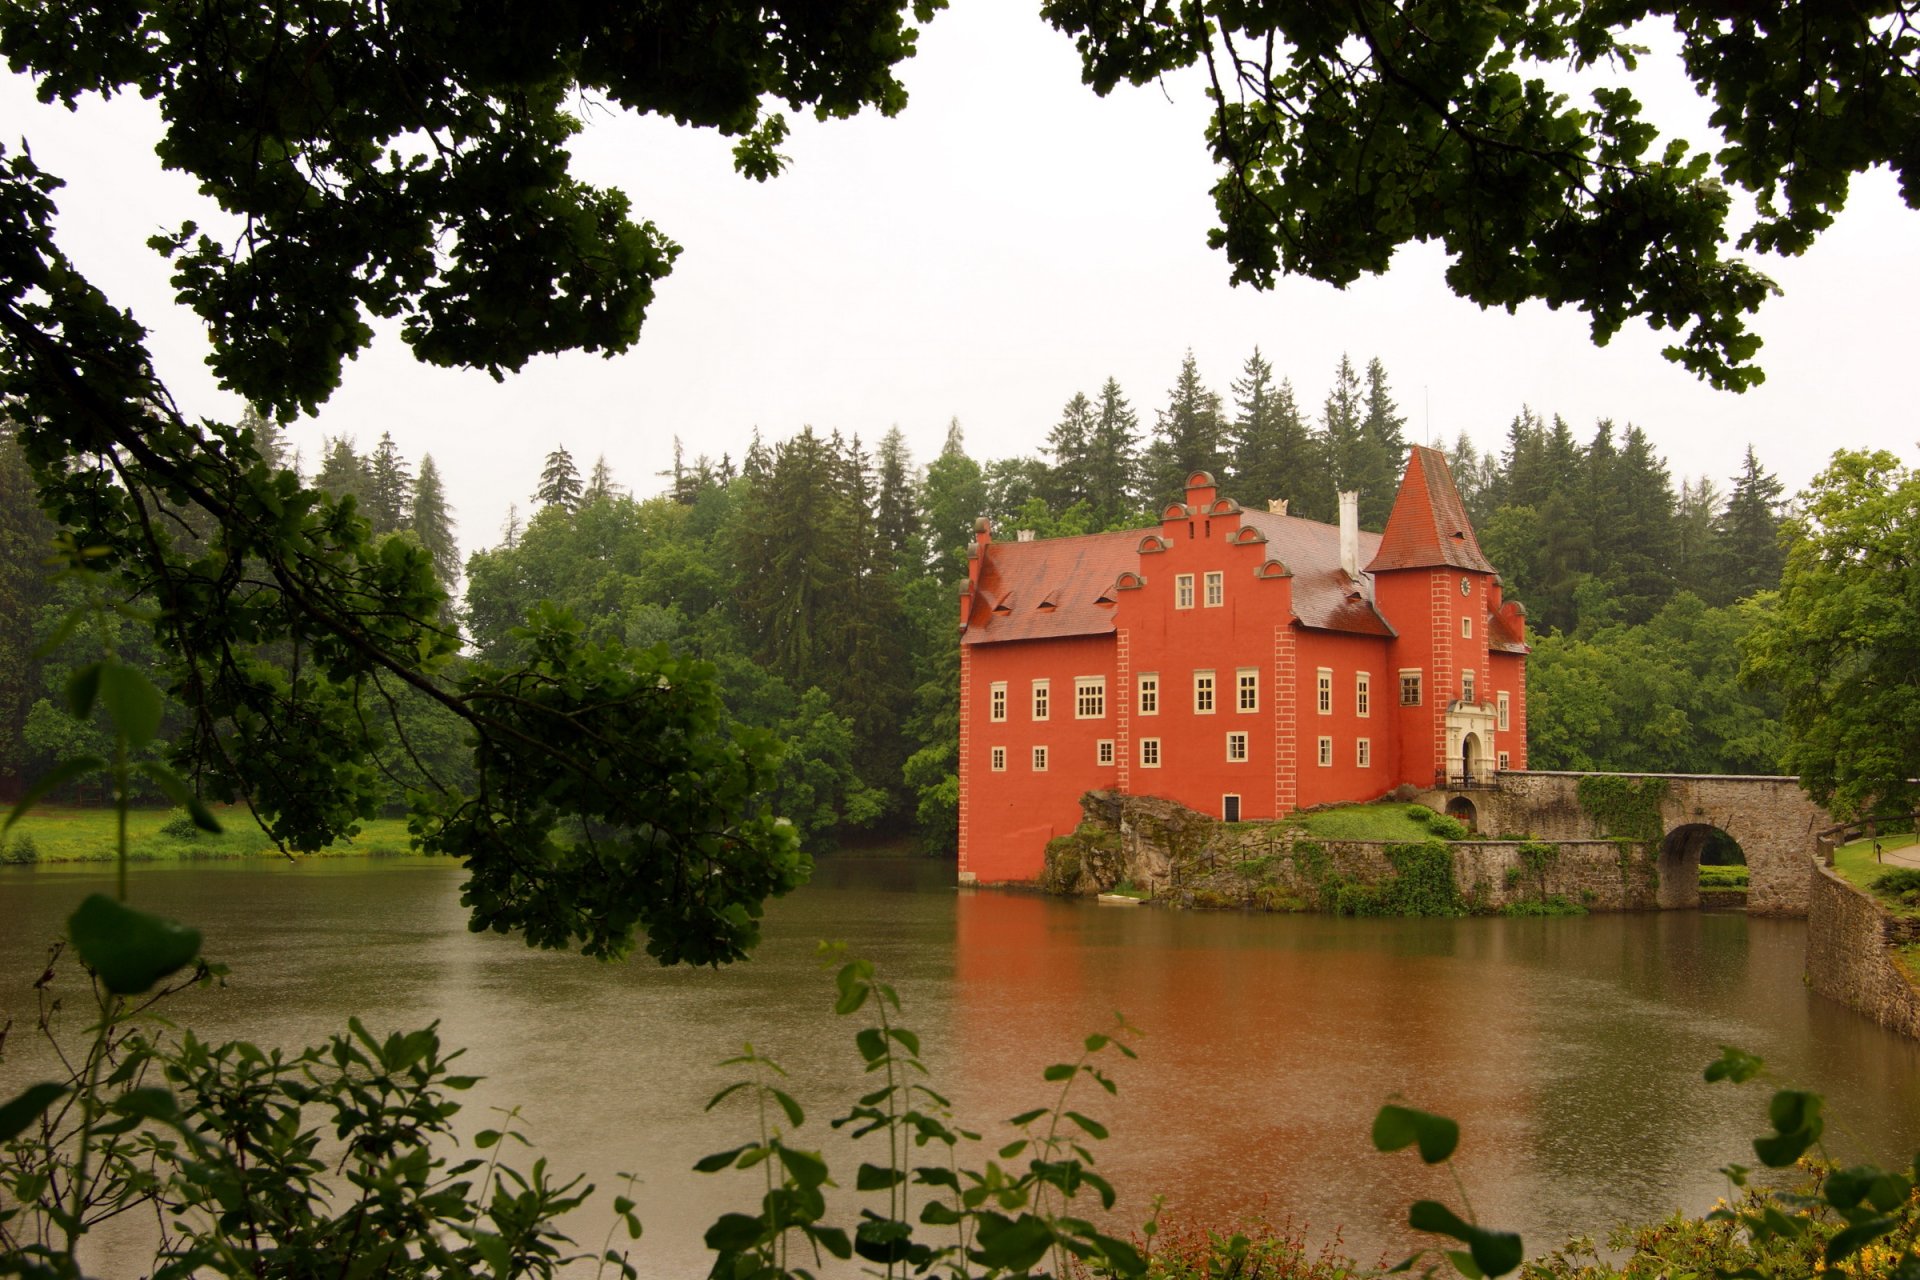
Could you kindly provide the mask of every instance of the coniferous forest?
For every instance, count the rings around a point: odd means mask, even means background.
[[[335,495],[351,495],[375,534],[417,540],[463,603],[457,619],[475,657],[500,664],[522,658],[520,624],[542,599],[570,610],[587,635],[713,662],[733,718],[769,729],[788,744],[771,797],[811,846],[911,832],[930,853],[951,851],[956,805],[957,592],[975,517],[1047,538],[1146,525],[1195,468],[1214,472],[1226,493],[1251,506],[1285,498],[1292,514],[1332,521],[1338,489],[1358,490],[1363,528],[1383,526],[1406,454],[1407,426],[1382,363],[1341,361],[1315,400],[1255,350],[1223,391],[1208,386],[1189,352],[1158,401],[1138,404],[1113,380],[1067,397],[1038,457],[974,458],[956,420],[934,457],[915,458],[898,427],[874,441],[806,426],[777,441],[755,436],[741,458],[682,455],[662,477],[626,478],[557,448],[493,545],[462,558],[452,536],[454,507],[431,457],[405,459],[389,436],[364,449],[347,436],[326,439],[316,459],[294,459],[270,425],[255,419],[273,457]],[[1777,771],[1782,740],[1771,695],[1742,684],[1738,644],[1780,580],[1783,489],[1751,447],[1728,454],[1721,474],[1674,478],[1645,430],[1603,421],[1581,428],[1521,406],[1497,448],[1481,450],[1463,434],[1445,450],[1486,552],[1530,614],[1530,757],[1533,768],[1735,773]],[[9,446],[0,462],[0,592],[10,604],[0,625],[0,768],[11,785],[99,744],[61,710],[60,684],[85,636],[43,646],[72,603],[44,571],[51,526],[36,512],[21,461]],[[379,761],[394,809],[425,778],[463,782],[464,737],[451,714],[401,689]],[[130,656],[150,644],[148,629],[129,623],[117,641]]]

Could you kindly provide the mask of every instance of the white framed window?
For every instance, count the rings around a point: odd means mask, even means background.
[[[1048,768],[1048,748],[1044,746],[1034,746],[1032,750],[1032,769],[1036,772],[1045,772]]]
[[[1505,691],[1499,691],[1496,696],[1497,730],[1506,731],[1510,729],[1510,694]]]
[[[1510,754],[1504,750],[1497,753],[1497,768],[1501,771],[1506,771],[1510,769]]]
[[[1143,768],[1158,768],[1161,764],[1161,740],[1156,737],[1140,739],[1140,763]]]
[[[1204,603],[1206,607],[1220,607],[1224,601],[1224,573],[1220,571],[1211,571],[1204,574]]]
[[[1075,678],[1075,719],[1099,719],[1105,717],[1105,676]]]
[[[1193,609],[1195,601],[1195,576],[1191,573],[1175,575],[1175,609]]]
[[[1226,761],[1231,762],[1246,762],[1248,758],[1248,734],[1243,731],[1234,731],[1226,734]]]
[[[1193,695],[1193,706],[1195,714],[1211,714],[1215,711],[1216,678],[1214,670],[1196,670],[1194,674]]]
[[[1259,677],[1257,668],[1239,668],[1236,674],[1237,698],[1236,703],[1238,712],[1257,712],[1259,708]]]
[[[1418,669],[1403,669],[1399,672],[1400,706],[1418,706],[1422,704],[1422,672]]]
[[[1333,674],[1331,669],[1321,668],[1317,670],[1317,710],[1319,714],[1326,715],[1331,714],[1333,709]]]
[[[1007,749],[1003,746],[995,746],[990,749],[990,769],[994,772],[1005,772],[1007,767]]]
[[[1101,766],[1111,766],[1115,764],[1116,760],[1114,740],[1108,739],[1098,740],[1096,747],[1096,754],[1097,764]]]
[[[1158,676],[1152,672],[1138,676],[1137,695],[1137,709],[1141,716],[1158,715]]]
[[[995,722],[1005,722],[1008,717],[1008,687],[1005,681],[992,684],[990,691],[990,721]]]
[[[1032,719],[1036,721],[1047,721],[1050,717],[1050,681],[1046,679],[1037,679],[1032,682]]]
[[[1476,701],[1476,675],[1474,669],[1464,669],[1462,675],[1462,702],[1472,703]]]
[[[1370,673],[1362,672],[1356,674],[1355,695],[1356,716],[1363,718],[1370,718]]]
[[[1317,759],[1320,767],[1330,767],[1333,762],[1333,740],[1331,736],[1319,736],[1318,741],[1318,752]]]
[[[1473,636],[1473,621],[1471,617],[1463,617],[1461,621],[1461,634],[1463,639],[1471,639]]]
[[[1359,738],[1356,742],[1356,765],[1361,768],[1371,768],[1370,738]]]

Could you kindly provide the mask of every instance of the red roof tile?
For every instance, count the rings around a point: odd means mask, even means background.
[[[1445,566],[1490,573],[1494,570],[1481,551],[1442,452],[1417,445],[1411,449],[1408,465],[1379,545],[1379,552],[1367,566],[1368,572]]]
[[[1096,603],[1123,571],[1138,568],[1137,546],[1142,531],[1134,530],[1066,538],[988,543],[965,639],[966,644],[1111,633],[1115,607]],[[995,610],[1004,602],[1013,606],[1003,613]]]
[[[1067,538],[988,544],[963,642],[971,644],[1112,633],[1115,623],[1115,605],[1097,603],[1104,594],[1126,609],[1128,594],[1109,592],[1121,572],[1141,569],[1140,540],[1155,529],[1139,529]],[[1353,582],[1340,568],[1338,527],[1310,520],[1258,511],[1245,511],[1241,521],[1266,536],[1266,557],[1281,561],[1291,573],[1294,611],[1302,626],[1380,637],[1395,634],[1373,607],[1371,579]],[[1361,532],[1359,549],[1362,562],[1378,548],[1381,535]],[[1151,575],[1151,556],[1144,562]]]

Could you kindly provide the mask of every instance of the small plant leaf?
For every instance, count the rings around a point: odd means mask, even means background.
[[[19,1095],[0,1106],[0,1142],[8,1141],[27,1129],[57,1100],[68,1091],[65,1086],[49,1082],[42,1082],[30,1086]]]
[[[134,749],[142,748],[152,742],[160,727],[164,706],[160,692],[144,672],[120,662],[103,664],[99,676],[99,700],[116,726]]]
[[[1765,1065],[1762,1059],[1732,1046],[1723,1045],[1721,1057],[1708,1065],[1704,1073],[1705,1080],[1710,1083],[1725,1080],[1734,1083],[1743,1083],[1755,1077]]]
[[[112,993],[128,995],[146,992],[160,979],[189,964],[198,955],[202,939],[200,931],[128,907],[97,892],[88,896],[68,920],[69,934],[82,960],[94,970]]]
[[[1417,1143],[1421,1159],[1428,1164],[1436,1164],[1448,1159],[1457,1146],[1459,1135],[1458,1124],[1450,1119],[1421,1111],[1389,1104],[1381,1108],[1374,1121],[1372,1139],[1376,1149],[1385,1152],[1396,1151]]]

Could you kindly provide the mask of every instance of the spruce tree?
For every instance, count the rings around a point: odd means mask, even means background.
[[[1110,376],[1102,387],[1096,420],[1089,439],[1085,465],[1085,494],[1097,528],[1113,528],[1129,520],[1138,508],[1137,487],[1140,464],[1136,451],[1138,436],[1138,421],[1115,379]]]
[[[414,481],[390,434],[383,432],[381,439],[366,464],[367,488],[363,510],[376,534],[391,532],[407,525],[414,494]]]
[[[965,577],[968,545],[972,544],[974,521],[987,510],[986,486],[980,465],[965,454],[962,430],[957,417],[952,419],[942,451],[928,466],[924,483],[924,523],[929,573],[946,583]]]
[[[411,528],[415,536],[433,557],[436,572],[450,595],[460,583],[461,561],[452,525],[452,513],[447,503],[442,481],[432,455],[423,455],[414,487],[411,516]]]
[[[1364,399],[1359,378],[1348,356],[1343,353],[1322,409],[1322,438],[1331,471],[1329,488],[1338,491],[1354,490],[1363,482],[1370,470],[1367,459],[1367,442],[1363,432],[1365,417]]]
[[[1713,603],[1726,603],[1779,586],[1786,553],[1780,541],[1783,485],[1761,467],[1752,445],[1747,446],[1740,474],[1735,477],[1719,526],[1718,593]]]
[[[557,505],[570,512],[577,507],[582,493],[582,485],[573,459],[564,446],[559,446],[547,455],[533,500],[544,505]]]
[[[1375,357],[1369,361],[1366,372],[1366,399],[1360,434],[1363,447],[1358,455],[1361,473],[1348,482],[1346,487],[1359,489],[1359,512],[1361,525],[1371,529],[1383,528],[1395,498],[1407,451],[1404,433],[1405,420],[1392,397],[1383,363]]]
[[[1076,392],[1063,408],[1061,418],[1050,431],[1045,448],[1053,459],[1043,487],[1043,498],[1057,510],[1088,499],[1088,466],[1097,420],[1093,406],[1084,393]]]
[[[589,503],[602,500],[610,500],[618,495],[619,489],[613,479],[610,465],[602,452],[597,457],[582,492],[582,503]],[[676,462],[678,456],[676,438]]]
[[[1243,369],[1242,377],[1232,384],[1237,411],[1232,430],[1233,475],[1230,484],[1231,495],[1249,507],[1264,510],[1276,499],[1287,500],[1289,514],[1324,520],[1332,514],[1334,497],[1320,443],[1302,417],[1290,381],[1283,379],[1276,387],[1272,382],[1272,368],[1256,347]]]
[[[1712,601],[1721,594],[1716,578],[1719,572],[1719,530],[1723,501],[1712,479],[1703,475],[1694,480],[1683,479],[1676,504],[1675,527],[1674,582],[1677,590],[1690,593],[1705,601]]]
[[[371,478],[367,464],[356,452],[351,437],[337,436],[324,439],[321,465],[314,479],[315,486],[336,498],[354,497],[363,516],[367,514],[366,505],[371,487]]]
[[[897,567],[908,564],[916,542],[919,525],[911,455],[903,433],[896,423],[882,438],[878,455],[879,468],[876,518],[878,535],[893,565]],[[728,469],[723,459],[723,471]]]
[[[1158,412],[1156,434],[1147,457],[1148,497],[1155,507],[1181,499],[1187,477],[1195,471],[1206,471],[1218,480],[1225,472],[1225,439],[1220,397],[1202,384],[1194,355],[1189,348],[1170,394],[1167,408]]]

